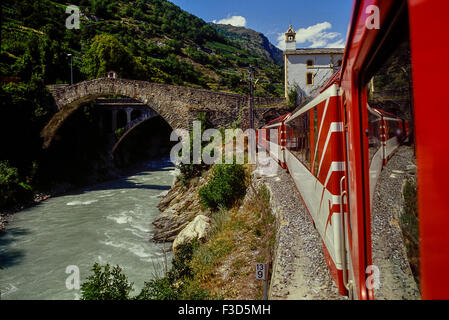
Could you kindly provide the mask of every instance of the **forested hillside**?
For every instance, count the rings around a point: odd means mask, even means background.
[[[1,74],[9,76],[16,76],[26,82],[32,75],[42,78],[46,84],[69,81],[69,61],[67,54],[71,52],[74,56],[75,81],[104,76],[109,69],[118,70],[120,77],[242,93],[246,93],[247,84],[243,81],[247,73],[246,69],[250,64],[257,66],[259,77],[266,79],[257,91],[258,95],[282,95],[282,70],[272,60],[230,40],[204,21],[184,11],[166,0],[135,1],[75,0],[70,3],[80,6],[82,16],[80,30],[68,30],[65,26],[66,19],[69,15],[65,13],[66,2],[62,1],[7,1],[2,4],[2,53]]]
[[[22,202],[38,191],[41,187],[51,185],[53,181],[68,181],[83,185],[84,177],[95,176],[95,170],[110,171],[102,152],[105,147],[104,140],[100,141],[103,133],[98,131],[95,115],[91,106],[86,106],[71,118],[72,124],[61,132],[66,134],[62,150],[43,151],[40,132],[56,110],[46,85],[70,83],[70,53],[73,58],[74,82],[105,76],[108,70],[118,71],[119,77],[246,94],[248,89],[248,65],[256,66],[259,83],[254,94],[262,96],[282,96],[282,68],[268,57],[236,41],[204,21],[188,13],[166,0],[140,0],[136,1],[120,0],[74,0],[69,3],[79,7],[81,12],[80,29],[67,29],[66,24],[68,3],[64,1],[36,0],[5,0],[1,5],[0,98],[1,102],[0,115],[0,208]],[[82,144],[82,152],[76,150]]]
[[[166,0],[140,0],[136,1],[120,0],[74,0],[69,3],[80,7],[81,15],[80,29],[66,29],[66,19],[70,16],[66,12],[67,2],[55,0],[6,0],[1,3],[0,100],[0,188],[1,194],[0,207],[20,202],[23,196],[30,197],[41,182],[49,183],[55,176],[56,171],[78,177],[81,171],[85,177],[94,166],[89,161],[99,153],[95,140],[87,137],[99,137],[91,108],[85,108],[71,120],[81,119],[83,125],[74,126],[79,130],[72,133],[72,140],[87,139],[83,151],[71,150],[72,154],[58,160],[59,154],[50,154],[42,150],[40,132],[55,111],[54,106],[46,85],[70,82],[70,53],[73,57],[74,82],[105,76],[106,71],[113,70],[119,72],[119,77],[246,94],[248,89],[248,65],[256,66],[258,82],[255,94],[262,96],[279,96],[283,94],[282,68],[267,57],[235,41],[202,20],[188,13]]]
[[[259,56],[263,56],[283,66],[283,52],[275,46],[269,42],[268,38],[263,34],[251,29],[229,25],[217,24],[210,24],[215,28],[227,38],[236,43],[240,46],[249,50],[259,55]]]

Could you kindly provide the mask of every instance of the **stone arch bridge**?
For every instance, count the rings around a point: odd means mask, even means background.
[[[108,78],[102,78],[82,82],[52,92],[58,110],[40,134],[44,140],[44,149],[49,147],[57,132],[67,118],[83,104],[90,101],[103,97],[118,95],[140,101],[159,115],[174,129],[184,128],[188,129],[191,123],[196,117],[198,113],[205,112],[208,120],[214,128],[224,127],[239,119],[242,129],[248,128],[248,114],[246,108],[248,104],[248,96],[224,93],[188,87],[153,83],[142,81]],[[255,121],[256,125],[263,120],[264,115],[273,113],[273,117],[286,112],[285,107],[285,99],[277,98],[268,98],[254,97],[255,111]],[[141,121],[146,121],[144,116]]]

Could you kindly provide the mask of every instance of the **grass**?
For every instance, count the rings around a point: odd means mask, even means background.
[[[235,206],[229,210],[222,208],[212,215],[213,230],[210,234],[207,242],[195,251],[190,265],[194,276],[193,282],[195,286],[201,287],[211,292],[212,296],[224,299],[260,299],[263,295],[263,282],[255,280],[255,263],[266,263],[271,266],[272,255],[275,239],[275,218],[270,211],[270,195],[267,187],[263,186],[257,189],[252,188],[252,192],[245,199],[241,207]]]

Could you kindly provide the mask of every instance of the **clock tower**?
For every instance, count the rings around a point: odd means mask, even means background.
[[[286,51],[296,50],[296,33],[291,24],[288,30],[285,34],[286,47]]]

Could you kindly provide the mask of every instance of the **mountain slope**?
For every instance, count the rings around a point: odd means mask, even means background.
[[[68,82],[70,62],[67,53],[74,54],[74,70],[75,82],[100,76],[106,68],[121,71],[119,76],[150,81],[190,86],[228,92],[247,94],[247,66],[254,65],[257,69],[257,74],[261,81],[256,90],[257,95],[281,96],[283,91],[282,70],[263,50],[255,50],[241,40],[238,45],[233,37],[219,32],[207,23],[166,0],[140,0],[136,1],[118,0],[71,0],[72,4],[79,6],[82,14],[80,30],[70,30],[65,27],[67,3],[62,0],[24,1],[5,0],[2,4],[2,17],[1,21],[2,35],[0,71],[3,77],[18,77],[20,81],[26,82],[33,78],[42,79],[46,84]],[[270,49],[270,45],[262,41],[261,45]],[[105,48],[111,49],[111,54],[105,55]],[[117,63],[125,60],[125,65]]]
[[[242,27],[238,27],[230,25],[216,24],[210,24],[215,28],[227,38],[236,43],[240,45],[241,47],[253,52],[253,53],[271,60],[276,63],[283,65],[283,52],[272,44],[265,35],[256,31]]]

